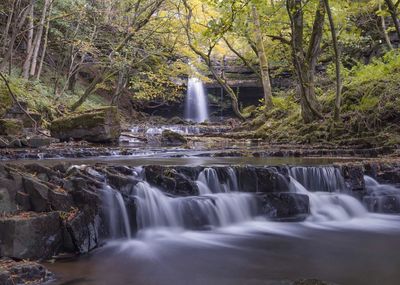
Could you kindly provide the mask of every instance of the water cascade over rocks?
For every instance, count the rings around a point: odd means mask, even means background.
[[[197,122],[203,122],[209,119],[208,110],[208,105],[207,98],[204,86],[200,79],[194,77],[188,78],[188,86],[185,107],[185,118],[192,121]]]
[[[103,187],[103,196],[106,212],[105,216],[108,221],[110,238],[129,238],[135,232],[139,233],[153,229],[176,230],[205,230],[260,219],[283,221],[300,221],[305,220],[312,223],[349,220],[355,218],[361,218],[367,215],[365,204],[370,211],[384,211],[388,206],[382,206],[382,199],[388,199],[393,202],[390,209],[398,207],[399,190],[393,186],[381,185],[369,177],[365,177],[367,196],[363,199],[364,205],[350,194],[349,184],[345,180],[339,168],[331,167],[250,167],[243,166],[221,167],[175,167],[145,166],[141,168],[130,170],[136,182],[122,188],[124,195],[110,186]],[[134,212],[126,208],[133,200]],[[373,196],[375,208],[370,207],[371,203],[367,203]],[[131,229],[132,224],[136,225],[136,229]]]
[[[363,199],[363,202],[369,211],[373,212],[386,213],[391,214],[400,212],[400,188],[396,187],[392,185],[382,184],[379,183],[370,176],[364,176],[364,178],[367,194]]]

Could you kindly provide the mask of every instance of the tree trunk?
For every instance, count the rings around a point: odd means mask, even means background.
[[[29,73],[31,65],[32,58],[34,50],[33,40],[34,32],[34,5],[35,1],[31,0],[30,3],[28,21],[28,40],[27,47],[26,56],[23,67],[23,73],[22,71],[23,76],[25,79],[29,79]],[[36,37],[35,40],[36,42]]]
[[[42,72],[44,61],[44,60],[46,53],[48,42],[48,36],[50,28],[50,20],[52,8],[52,1],[48,10],[47,20],[43,46],[42,51],[42,52],[36,79],[39,80]]]
[[[389,50],[393,50],[393,47],[390,38],[388,34],[386,25],[385,18],[382,14],[380,17],[381,22],[381,26],[384,38],[387,45],[389,49]],[[382,5],[380,0],[378,2],[378,7],[380,13],[382,10]]]
[[[392,0],[385,0],[386,3],[388,7],[389,12],[391,15],[395,28],[396,32],[398,36],[399,41],[400,39],[400,23],[397,14],[397,8],[393,2]]]
[[[11,10],[9,15],[8,16],[6,26],[5,28],[3,37],[2,41],[3,43],[2,52],[3,56],[6,52],[6,49],[8,36],[10,29],[12,21],[12,20],[14,16],[16,5],[16,0],[13,0],[11,7]]]
[[[323,118],[320,112],[320,105],[315,94],[315,69],[320,49],[320,45],[322,37],[325,11],[323,2],[320,0],[316,12],[311,36],[307,52],[304,51],[303,28],[304,30],[303,15],[303,4],[301,0],[286,0],[286,7],[291,23],[292,37],[291,41],[293,61],[299,85],[300,100],[303,120],[307,123]]]
[[[51,0],[46,0],[43,7],[42,14],[40,22],[37,33],[36,34],[34,45],[34,49],[33,53],[31,66],[30,71],[30,76],[34,76],[36,74],[37,64],[40,46],[41,46],[41,42],[43,34],[43,31],[46,19],[47,11],[49,7],[50,1]]]
[[[269,74],[269,69],[267,57],[265,51],[262,34],[261,30],[261,26],[258,12],[256,7],[253,3],[252,8],[252,12],[254,27],[254,31],[256,39],[256,45],[259,62],[261,78],[262,83],[263,87],[264,97],[264,102],[267,110],[273,108],[272,95],[272,91],[270,79]]]
[[[338,42],[335,25],[334,22],[329,3],[329,0],[324,0],[325,8],[325,9],[327,13],[330,26],[331,33],[333,45],[335,56],[336,81],[336,95],[335,99],[334,118],[335,121],[339,121],[340,117],[341,97],[342,84],[341,75],[340,50],[339,52],[339,49]]]

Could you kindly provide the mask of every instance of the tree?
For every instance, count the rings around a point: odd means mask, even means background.
[[[329,4],[329,0],[324,0],[325,9],[326,9],[330,26],[335,57],[336,82],[336,95],[335,99],[334,118],[337,122],[340,118],[340,114],[341,96],[342,85],[341,74],[341,69],[340,54],[336,30],[332,14],[330,5]]]
[[[304,122],[308,123],[323,118],[323,117],[320,111],[320,105],[316,97],[315,90],[315,69],[320,52],[320,48],[323,32],[325,13],[325,6],[322,0],[318,1],[311,33],[306,51],[304,48],[305,43],[304,36],[304,4],[302,0],[286,0],[286,9],[289,15],[291,32],[291,41],[293,64],[297,75],[299,87],[300,99],[302,110],[302,115]]]
[[[259,16],[256,5],[252,4],[252,13],[254,28],[254,32],[256,40],[257,56],[258,54],[259,62],[261,79],[263,87],[264,95],[264,100],[267,110],[273,106],[272,97],[272,91],[270,79],[269,72],[268,60],[265,51],[264,44],[261,30],[261,26]]]
[[[398,7],[400,3],[400,0],[399,0],[395,3],[391,0],[385,0],[386,4],[387,4],[388,10],[392,18],[395,29],[399,39],[400,41],[400,23],[398,17]]]

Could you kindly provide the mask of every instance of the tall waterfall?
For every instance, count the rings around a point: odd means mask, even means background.
[[[194,77],[188,78],[188,84],[186,100],[185,107],[185,119],[190,120],[197,122],[203,122],[209,119],[207,98],[204,86],[200,79]]]

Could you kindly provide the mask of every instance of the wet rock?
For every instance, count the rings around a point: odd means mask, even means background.
[[[51,210],[58,211],[63,211],[67,212],[71,210],[71,209],[74,205],[72,196],[68,194],[65,190],[61,189],[56,189],[58,190],[49,190],[48,195],[48,201],[50,205]]]
[[[257,197],[258,207],[261,214],[273,220],[282,221],[301,221],[305,219],[310,214],[310,210],[309,197],[306,195],[294,193],[268,193],[264,194],[258,194]]]
[[[25,191],[29,196],[31,206],[33,211],[38,212],[43,212],[48,211],[50,207],[48,199],[49,188],[44,184],[32,178],[28,177],[23,177],[23,183]]]
[[[17,209],[17,208],[14,197],[12,197],[10,191],[4,188],[1,188],[3,185],[0,187],[0,213],[14,213]]]
[[[6,138],[1,138],[0,136],[0,148],[4,148],[8,147],[9,144],[8,140],[4,139]]]
[[[362,200],[368,211],[372,212],[390,214],[400,214],[400,194],[398,195],[394,195],[372,196],[364,196]]]
[[[13,136],[18,136],[22,135],[23,131],[23,125],[22,121],[14,119],[0,119],[0,135]]]
[[[75,251],[82,253],[86,253],[98,246],[99,238],[99,221],[98,217],[84,211],[77,212],[73,217],[65,222],[66,232],[67,232],[74,247]]]
[[[175,125],[188,125],[188,122],[182,118],[175,116],[168,120],[168,124]]]
[[[2,258],[0,261],[0,284],[4,285],[27,284],[31,284],[33,285],[37,284],[41,284],[49,279],[50,273],[45,267],[35,262],[23,261],[18,262],[8,258]]]
[[[362,191],[365,189],[364,176],[364,171],[362,166],[360,165],[344,165],[341,167],[341,171],[346,183],[349,187],[350,190],[355,191]]]
[[[161,141],[162,145],[167,146],[178,146],[183,145],[187,143],[187,139],[185,137],[178,133],[168,130],[164,130],[161,135]]]
[[[58,141],[53,138],[49,138],[44,136],[36,136],[29,138],[27,141],[28,146],[32,148],[39,148],[48,146],[52,143],[56,142]]]
[[[37,259],[48,258],[56,253],[61,244],[61,226],[59,214],[55,212],[38,214],[36,213],[29,212],[13,216],[0,218],[0,255],[18,259]]]
[[[114,107],[106,107],[108,108],[99,109],[84,113],[79,113],[66,117],[55,120],[51,123],[50,131],[52,136],[61,140],[62,141],[67,141],[71,139],[84,140],[97,143],[104,142],[112,142],[117,141],[121,133],[120,118],[117,109]]]
[[[159,166],[146,166],[145,169],[145,176],[147,181],[151,184],[170,194],[180,196],[192,196],[199,195],[199,190],[197,184],[183,173],[179,173],[176,169],[172,168],[167,168]]]

